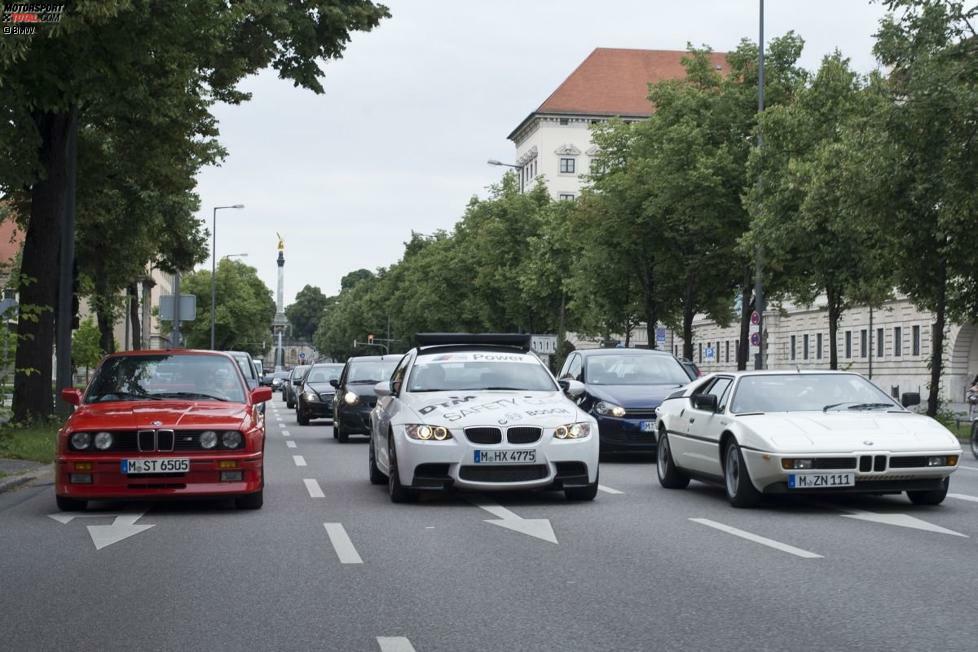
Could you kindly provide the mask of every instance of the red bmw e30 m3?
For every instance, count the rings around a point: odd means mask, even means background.
[[[233,497],[238,508],[259,509],[263,502],[263,456],[265,433],[264,418],[257,406],[273,397],[270,387],[249,388],[233,358],[221,352],[188,350],[129,351],[105,357],[84,393],[76,389],[63,389],[61,398],[77,407],[58,434],[56,470],[56,499],[61,510],[84,510],[89,500],[147,499],[190,496]]]

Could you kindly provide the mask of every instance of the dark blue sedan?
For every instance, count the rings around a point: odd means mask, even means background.
[[[601,448],[602,452],[627,451],[654,453],[656,446],[656,421],[655,410],[666,397],[689,382],[689,377],[679,362],[670,354],[653,350],[616,348],[580,350],[572,352],[568,357],[559,375],[560,379],[575,379],[585,384],[586,392],[580,400],[581,408],[591,413],[598,420]]]

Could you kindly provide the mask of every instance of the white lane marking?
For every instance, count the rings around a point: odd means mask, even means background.
[[[978,471],[978,467],[974,467],[963,465],[959,465],[959,467],[957,468],[973,471]]]
[[[311,498],[325,498],[324,493],[317,480],[313,479],[304,479],[303,481]]]
[[[469,502],[497,517],[495,520],[486,520],[485,522],[518,532],[555,544],[559,544],[549,519],[523,519],[518,515],[485,497],[476,495],[466,498]]]
[[[362,559],[356,550],[342,523],[332,523],[328,522],[323,525],[341,563],[346,564],[363,564]]]
[[[293,455],[293,461],[297,467],[303,467],[307,466],[306,461],[303,456],[299,455]]]
[[[288,440],[287,439],[286,444],[288,448],[296,448],[296,442],[292,440]]]
[[[599,484],[598,489],[603,492],[614,495],[623,495],[625,492],[603,485]]]
[[[847,518],[920,530],[968,538],[968,535],[938,526],[914,517],[904,514],[889,514],[868,512],[859,510],[849,510],[851,513],[841,515]]]
[[[966,501],[978,503],[978,497],[963,494],[953,493],[948,493],[947,495],[948,497]]]
[[[137,534],[152,528],[156,524],[137,524],[136,521],[143,516],[145,512],[118,515],[109,513],[73,514],[48,514],[49,517],[64,525],[69,523],[76,518],[113,518],[113,522],[108,525],[100,525],[86,526],[94,546],[99,550]]]
[[[415,652],[415,649],[407,637],[386,637],[378,636],[377,641],[380,648],[381,652]]]
[[[285,430],[282,430],[281,433],[284,437],[289,437],[290,435],[289,431]]]
[[[761,536],[707,519],[701,518],[690,518],[689,520],[727,533],[768,547],[800,557],[809,559],[822,558],[821,555]]]

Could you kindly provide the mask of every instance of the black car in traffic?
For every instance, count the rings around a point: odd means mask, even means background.
[[[304,375],[311,365],[300,365],[293,368],[287,381],[283,387],[283,398],[288,409],[292,409],[296,407],[297,391],[301,385]]]
[[[344,365],[331,363],[320,363],[307,367],[301,378],[299,385],[295,386],[295,406],[298,425],[308,425],[311,419],[332,419],[336,390],[331,383],[339,379]]]
[[[344,367],[340,378],[333,383],[337,390],[334,405],[334,437],[341,442],[346,442],[351,434],[370,435],[370,413],[377,401],[374,387],[378,382],[389,379],[401,355],[384,355],[382,356],[361,356],[350,358]]]

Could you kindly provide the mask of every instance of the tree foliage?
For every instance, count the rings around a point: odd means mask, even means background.
[[[306,284],[297,294],[294,302],[285,308],[285,313],[292,328],[292,333],[295,338],[306,340],[311,340],[326,308],[331,300],[323,294],[320,288]]]

